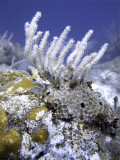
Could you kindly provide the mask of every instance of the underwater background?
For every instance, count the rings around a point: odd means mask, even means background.
[[[51,34],[50,38],[56,35],[59,35],[66,25],[71,25],[71,31],[68,36],[71,37],[76,41],[82,38],[85,33],[90,29],[94,29],[94,34],[91,39],[92,48],[98,49],[102,44],[106,42],[111,43],[111,45],[117,45],[115,39],[117,39],[120,31],[120,0],[0,0],[0,36],[7,30],[9,34],[13,33],[12,41],[15,43],[20,43],[24,47],[25,42],[24,23],[30,19],[38,11],[42,11],[42,17],[40,21],[38,30],[44,31],[49,30]],[[104,61],[110,60],[112,58],[119,55],[119,53],[115,51],[114,55],[107,54],[106,53],[102,59]]]

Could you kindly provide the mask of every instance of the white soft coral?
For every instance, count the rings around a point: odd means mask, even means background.
[[[106,51],[108,44],[106,43],[102,46],[98,53],[93,53],[88,56],[86,56],[81,60],[82,57],[86,48],[87,48],[87,43],[89,39],[93,33],[93,30],[89,30],[81,41],[79,41],[76,43],[74,48],[67,58],[65,66],[64,61],[65,56],[71,48],[73,45],[74,41],[75,40],[71,39],[65,45],[65,40],[69,31],[70,31],[70,26],[67,26],[61,34],[59,38],[57,37],[53,37],[53,41],[52,41],[47,49],[46,48],[47,40],[50,34],[49,31],[46,31],[43,36],[39,44],[37,43],[39,39],[42,35],[42,32],[40,31],[36,33],[38,25],[37,24],[38,21],[41,16],[41,12],[37,12],[30,23],[26,22],[25,25],[26,41],[25,48],[25,52],[28,57],[38,69],[40,72],[42,77],[46,78],[47,79],[52,82],[56,85],[63,79],[71,78],[70,84],[78,83],[82,83],[85,79],[89,71],[95,63],[97,63],[104,53]]]

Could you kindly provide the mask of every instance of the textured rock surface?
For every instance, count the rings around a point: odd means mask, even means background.
[[[91,76],[93,80],[93,87],[96,91],[101,92],[102,97],[104,97],[107,102],[113,107],[114,105],[114,100],[113,100],[115,96],[118,96],[119,99],[120,96],[120,56],[116,58],[111,61],[107,62],[102,64],[96,65],[95,69],[92,71]],[[120,107],[120,100],[119,100],[118,104]],[[102,73],[101,71],[102,69]]]
[[[63,115],[60,116],[63,116],[58,118],[68,118],[70,114],[71,115],[72,115],[73,120],[78,122],[87,121],[94,119],[97,114],[101,113],[105,115],[110,119],[113,115],[114,114],[110,108],[102,98],[95,92],[89,87],[87,83],[79,85],[74,88],[70,88],[69,85],[69,83],[64,84],[58,89],[56,89],[51,87],[46,91],[47,95],[49,93],[48,97],[49,97],[47,101],[52,103],[56,103],[57,105],[56,107],[58,115],[59,116],[60,111],[63,107]],[[67,114],[65,111],[65,110],[69,112]]]
[[[109,107],[109,105],[106,106],[106,102],[102,99],[98,93],[93,91],[89,82],[78,86],[72,89],[66,82],[61,88],[52,88],[51,86],[41,94],[41,92],[39,93],[33,92],[32,88],[27,89],[22,92],[16,92],[13,94],[5,94],[6,92],[2,90],[1,94],[0,105],[7,115],[7,121],[6,125],[1,132],[5,130],[8,131],[11,129],[15,130],[20,136],[21,145],[17,152],[13,153],[13,151],[7,151],[3,148],[0,152],[0,158],[6,157],[5,158],[11,157],[13,159],[36,159],[45,160],[43,159],[53,160],[82,159],[89,160],[98,159],[102,159],[107,160],[111,158],[119,158],[119,152],[120,142],[119,144],[120,135],[119,122],[118,124],[118,128],[116,127],[117,123],[117,120],[114,120],[114,113]],[[31,120],[27,118],[32,109],[36,108],[45,106],[49,109],[41,119]],[[3,71],[2,76],[3,74],[4,83],[1,77],[1,86],[4,86],[4,84],[11,80],[12,74],[16,79],[16,76],[21,77],[26,73],[15,71]],[[48,131],[48,138],[43,136],[44,143],[36,142],[33,137],[38,134],[41,129]],[[0,140],[0,146],[2,143],[0,138]],[[80,115],[83,115],[82,120]],[[34,81],[38,84],[37,80]]]

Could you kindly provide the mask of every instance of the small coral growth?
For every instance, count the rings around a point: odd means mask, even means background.
[[[42,118],[45,114],[47,111],[48,113],[48,111],[47,107],[43,106],[40,107],[32,109],[28,115],[28,119],[31,120],[38,120]]]
[[[6,126],[7,120],[7,116],[5,112],[3,111],[1,107],[0,108],[0,128],[4,128]]]
[[[32,135],[33,142],[34,141],[38,143],[45,143],[48,138],[48,131],[44,129],[40,129],[37,134]]]
[[[1,156],[4,160],[5,156],[7,159],[7,156],[11,153],[17,153],[20,148],[21,144],[21,137],[19,133],[14,129],[9,129],[5,131],[4,130],[0,130],[0,158]]]
[[[21,76],[23,77],[16,79],[18,80],[10,81],[1,87],[1,92],[0,94],[13,94],[17,92],[23,92],[28,90],[32,88],[33,87],[38,87],[42,88],[42,85],[39,83],[35,83],[31,77],[26,75]]]

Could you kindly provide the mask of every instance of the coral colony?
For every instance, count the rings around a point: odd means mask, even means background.
[[[25,26],[26,41],[25,44],[25,54],[33,65],[29,67],[32,75],[25,71],[6,69],[0,72],[0,86],[1,84],[0,96],[0,158],[25,159],[55,160],[82,159],[88,160],[95,159],[97,160],[102,159],[106,160],[114,157],[110,153],[115,153],[116,155],[118,148],[117,144],[114,148],[111,144],[111,152],[109,152],[110,143],[114,142],[117,132],[117,119],[113,110],[112,109],[101,96],[100,93],[96,92],[92,89],[92,82],[87,81],[87,76],[94,64],[96,64],[103,55],[109,44],[104,44],[99,51],[83,57],[84,52],[87,47],[87,42],[93,33],[93,29],[87,32],[82,40],[75,43],[73,39],[66,41],[67,34],[70,30],[70,26],[66,27],[59,37],[55,36],[49,44],[48,39],[50,34],[48,30],[44,34],[40,31],[37,32],[37,22],[41,16],[41,12],[37,12],[30,23],[26,21]],[[42,37],[40,43],[38,43],[40,37]],[[66,61],[65,58],[68,53]]]
[[[41,36],[42,36],[42,32],[40,32],[40,31],[36,33],[37,27],[38,27],[37,22],[41,16],[41,12],[37,12],[30,23],[25,23],[25,31],[26,37],[25,52],[26,54],[33,63],[37,67],[41,74],[41,76],[45,77],[55,85],[57,85],[58,81],[62,81],[63,78],[67,79],[67,80],[71,78],[70,84],[72,84],[82,82],[85,80],[87,74],[94,64],[98,62],[99,60],[103,55],[106,50],[108,45],[107,43],[102,46],[98,53],[95,52],[88,56],[85,56],[80,64],[79,63],[82,57],[87,46],[87,42],[93,33],[93,30],[89,30],[86,34],[82,41],[78,41],[75,45],[74,49],[67,58],[66,63],[66,65],[64,65],[64,60],[65,56],[69,50],[70,50],[74,43],[74,40],[72,39],[69,40],[65,46],[64,42],[70,29],[70,26],[67,26],[59,37],[53,37],[53,40],[47,50],[46,49],[47,40],[50,34],[48,30],[45,32],[39,45],[36,43]],[[58,54],[58,59],[57,57]]]
[[[66,64],[64,64],[64,58],[67,53],[73,45],[74,41],[75,40],[71,39],[64,45],[65,38],[70,30],[70,26],[67,26],[59,37],[53,37],[53,40],[47,50],[46,49],[47,40],[49,35],[50,35],[49,30],[45,32],[39,45],[36,43],[42,35],[40,31],[36,33],[37,27],[37,22],[41,16],[41,12],[37,12],[30,23],[25,23],[26,42],[25,47],[25,52],[28,57],[38,69],[40,73],[41,77],[48,80],[52,85],[47,89],[46,93],[49,93],[50,101],[48,97],[47,101],[56,103],[60,103],[61,108],[63,106],[67,108],[69,114],[73,114],[73,116],[79,120],[83,120],[85,121],[90,119],[88,117],[93,118],[99,113],[105,112],[105,108],[100,103],[101,99],[96,98],[96,94],[88,87],[86,86],[85,79],[89,71],[92,67],[102,56],[106,50],[108,45],[107,43],[102,46],[98,53],[93,53],[88,56],[85,56],[81,61],[81,59],[87,46],[87,41],[91,36],[94,30],[89,30],[86,34],[82,41],[78,41],[75,45],[75,47],[68,57],[67,56]],[[63,112],[64,116],[67,114]],[[79,65],[80,59],[81,63]],[[107,109],[108,115],[109,113]],[[67,117],[62,117],[65,118]]]

